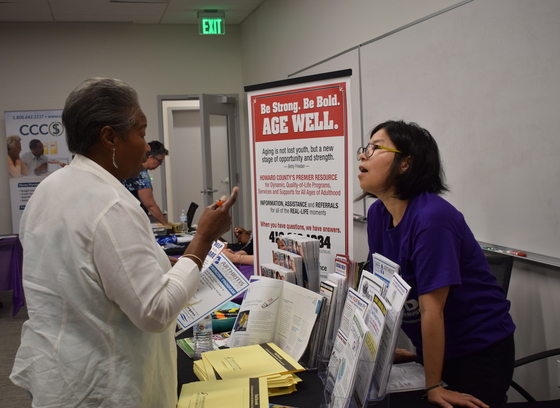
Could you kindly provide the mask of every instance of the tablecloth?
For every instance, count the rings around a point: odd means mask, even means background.
[[[0,235],[0,291],[8,291],[13,290],[13,306],[12,315],[16,316],[20,309],[24,304],[24,294],[22,284],[23,249],[18,234],[14,235]]]

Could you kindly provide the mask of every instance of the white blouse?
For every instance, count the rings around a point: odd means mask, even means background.
[[[198,266],[188,258],[183,258],[172,268],[167,256],[154,239],[148,218],[140,207],[139,202],[118,180],[94,162],[77,154],[71,164],[47,177],[38,187],[29,201],[21,219],[20,237],[24,250],[23,281],[29,316],[23,327],[22,338],[11,376],[11,381],[33,393],[33,407],[144,407],[171,408],[176,406],[177,395],[176,346],[174,340],[175,318],[196,291],[199,280]]]

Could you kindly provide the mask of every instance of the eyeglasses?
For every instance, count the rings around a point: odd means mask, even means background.
[[[376,144],[368,143],[365,147],[361,147],[357,149],[357,156],[358,162],[360,159],[360,155],[364,153],[366,158],[367,158],[371,157],[376,149],[381,149],[397,153],[402,153],[401,151],[387,147]]]
[[[165,158],[161,159],[160,159],[156,157],[152,157],[160,163],[158,164],[162,164]]]

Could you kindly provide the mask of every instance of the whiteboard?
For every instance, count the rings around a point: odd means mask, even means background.
[[[322,73],[347,69],[352,69],[350,96],[350,107],[352,115],[352,124],[351,128],[352,134],[350,138],[351,142],[350,150],[354,152],[363,145],[361,124],[360,105],[359,48],[357,47],[318,64],[308,68],[299,71],[289,76],[296,77]],[[359,185],[357,177],[358,173],[358,162],[356,158],[353,168],[352,186],[353,198],[356,198],[363,193]],[[361,200],[353,203],[353,213],[361,216],[365,216],[364,202]]]
[[[360,51],[362,112],[363,128],[368,129],[387,119],[399,119],[416,122],[430,131],[439,145],[451,193],[443,196],[463,213],[477,240],[560,259],[560,0],[475,0],[363,46]]]

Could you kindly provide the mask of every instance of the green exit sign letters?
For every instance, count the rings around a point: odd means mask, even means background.
[[[213,12],[211,13],[198,13],[199,33],[201,35],[225,35],[225,13],[219,12]]]

